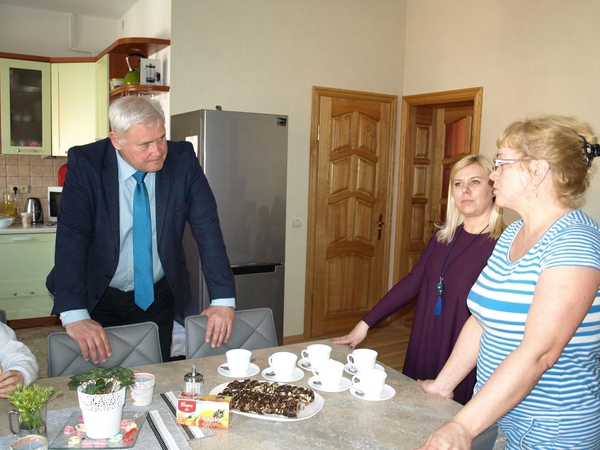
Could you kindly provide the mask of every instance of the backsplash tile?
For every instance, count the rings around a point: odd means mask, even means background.
[[[58,183],[58,171],[61,166],[67,162],[67,157],[50,157],[19,155],[4,155],[0,154],[0,193],[7,192],[12,185],[30,185],[30,192],[26,194],[17,193],[17,206],[19,209],[24,206],[26,198],[35,197],[41,199],[44,216],[48,215],[47,186],[56,186]]]

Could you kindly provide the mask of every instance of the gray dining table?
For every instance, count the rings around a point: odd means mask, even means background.
[[[216,387],[234,380],[218,372],[218,367],[227,361],[224,355],[187,360],[181,360],[132,368],[136,373],[147,372],[155,375],[156,382],[152,404],[145,407],[132,406],[128,392],[124,410],[127,415],[151,411],[162,419],[164,427],[174,440],[176,449],[198,449],[206,445],[216,448],[229,449],[255,448],[268,449],[413,449],[423,445],[429,435],[461,409],[461,404],[424,393],[414,380],[381,363],[387,374],[386,384],[395,391],[394,397],[380,401],[365,400],[351,393],[350,389],[340,392],[316,391],[323,400],[323,406],[317,413],[303,420],[289,420],[273,421],[232,413],[230,417],[229,429],[206,430],[207,437],[193,437],[189,430],[176,425],[168,400],[174,398],[185,387],[184,376],[192,371],[192,364],[204,377],[204,394],[208,393]],[[39,379],[35,382],[42,386],[52,386],[63,391],[61,396],[51,401],[48,406],[48,442],[57,442],[68,419],[79,411],[76,391],[67,387],[69,376]],[[301,352],[309,343],[322,343],[332,346],[331,358],[345,363],[350,350],[347,346],[333,344],[330,340],[320,340],[252,351],[253,362],[259,369],[257,374],[248,378],[264,380],[262,373],[268,366],[267,358],[276,351],[290,351],[301,357]],[[150,450],[163,448],[148,424],[144,421],[134,448]],[[6,399],[0,399],[0,411],[6,419],[0,421],[0,448],[8,448],[7,444],[15,440],[8,427],[8,411],[12,408]],[[313,375],[311,371],[302,370],[302,378],[291,383],[298,386],[309,387],[308,381]],[[493,450],[504,449],[506,441],[501,432]],[[351,379],[352,375],[344,372],[346,378]]]

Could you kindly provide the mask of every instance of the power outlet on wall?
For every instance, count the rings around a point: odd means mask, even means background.
[[[30,186],[28,185],[20,185],[19,188],[19,192],[22,193],[29,193],[30,191]]]
[[[17,194],[19,191],[20,193],[20,187],[17,185],[11,185],[10,188],[9,192],[15,194]]]

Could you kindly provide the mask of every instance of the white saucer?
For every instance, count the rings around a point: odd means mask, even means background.
[[[301,379],[304,377],[304,373],[301,369],[296,367],[292,376],[288,379],[277,379],[276,376],[268,376],[265,374],[273,372],[272,367],[268,367],[262,371],[262,376],[266,379],[273,382],[277,382],[284,383],[296,381]]]
[[[325,388],[320,384],[315,384],[319,377],[312,376],[308,381],[309,386],[314,389],[326,392],[340,392],[345,391],[350,388],[352,384],[351,380],[347,379],[348,378],[343,377],[341,383],[337,388],[331,389]]]
[[[312,366],[308,360],[304,358],[301,358],[297,363],[298,366],[303,369],[307,371],[311,372],[313,368]]]
[[[350,386],[350,392],[356,397],[362,400],[371,401],[382,401],[390,399],[395,396],[396,392],[394,388],[386,384],[380,396],[378,397],[370,397],[358,395],[355,390],[360,389],[361,382]]]
[[[360,373],[355,369],[353,364],[349,363],[347,363],[344,367],[345,372],[351,375],[359,375]],[[385,370],[381,364],[376,363],[374,368],[378,370],[385,371]]]
[[[260,370],[260,369],[256,364],[250,363],[248,370],[245,374],[239,375],[234,375],[228,370],[230,369],[224,369],[223,366],[227,364],[225,363],[218,367],[218,372],[219,374],[227,377],[236,378],[243,378],[252,376],[257,374]]]

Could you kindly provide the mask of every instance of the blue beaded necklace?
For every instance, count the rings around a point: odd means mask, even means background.
[[[442,316],[442,298],[444,287],[443,281],[446,274],[453,263],[473,244],[484,231],[488,228],[489,224],[484,227],[474,239],[457,255],[452,260],[446,268],[445,266],[446,262],[454,247],[461,233],[464,228],[464,226],[460,229],[453,242],[448,252],[445,257],[441,267],[439,282],[436,286],[436,288],[438,291],[438,295],[434,310],[434,316]]]

